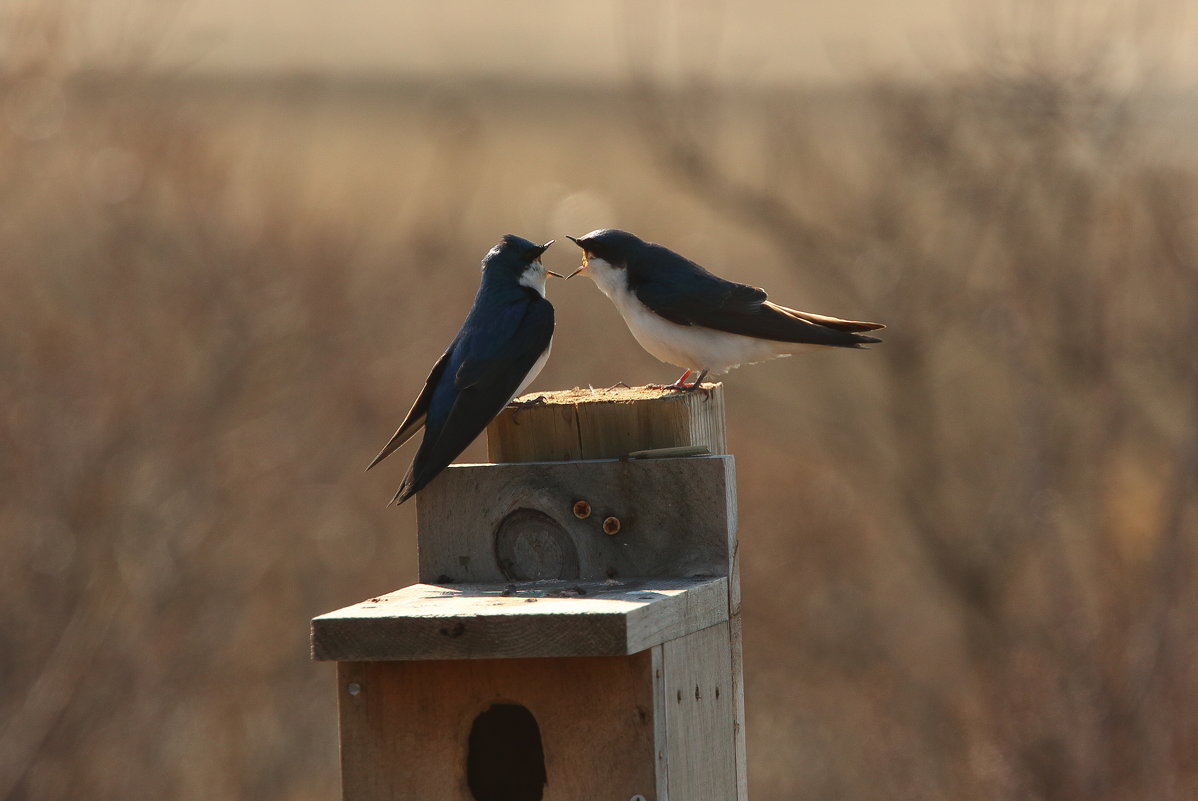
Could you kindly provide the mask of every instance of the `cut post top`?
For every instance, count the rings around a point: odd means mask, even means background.
[[[613,387],[601,388],[591,387],[529,392],[516,399],[518,403],[537,400],[538,405],[571,405],[595,403],[671,402],[675,402],[691,393],[688,391],[676,390],[648,385],[636,387],[618,385]],[[708,383],[693,391],[704,395],[723,387],[722,382]]]
[[[717,382],[689,392],[648,387],[593,389],[588,388],[529,393],[518,399],[519,406],[506,408],[487,428],[489,460],[495,462],[561,461],[623,457],[632,452],[700,445],[712,454],[726,454],[723,384]]]

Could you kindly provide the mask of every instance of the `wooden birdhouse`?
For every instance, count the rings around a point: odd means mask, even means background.
[[[550,393],[543,405],[505,413],[487,430],[491,464],[452,466],[418,496],[419,583],[312,620],[313,658],[338,661],[343,798],[352,801],[583,801],[742,801],[746,797],[733,459],[724,454],[722,386],[705,391],[670,393],[642,390]]]

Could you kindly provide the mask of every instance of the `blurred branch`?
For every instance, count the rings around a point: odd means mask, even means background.
[[[37,679],[24,695],[21,705],[9,715],[0,733],[0,799],[13,798],[16,789],[35,762],[38,754],[54,727],[78,696],[95,656],[107,638],[110,626],[117,617],[120,603],[110,575],[101,580],[97,574],[86,592],[76,597],[73,611],[58,635],[53,648],[37,673]]]
[[[958,620],[967,687],[955,700],[966,743],[946,754],[993,748],[1003,761],[1007,795],[1048,799],[1119,798],[1131,786],[1153,797],[1181,796],[1167,787],[1193,786],[1193,767],[1176,758],[1190,740],[1172,705],[1196,691],[1189,669],[1194,653],[1192,488],[1198,484],[1198,379],[1191,348],[1198,329],[1191,301],[1198,293],[1195,251],[1165,221],[1195,215],[1198,179],[1149,149],[1152,121],[1135,98],[1148,84],[1129,84],[1105,34],[1122,35],[1115,15],[1066,43],[1066,18],[1028,8],[1013,29],[992,35],[989,60],[928,88],[881,78],[867,94],[857,151],[841,158],[844,173],[866,163],[864,183],[847,183],[818,146],[819,131],[804,130],[781,111],[791,100],[731,101],[698,82],[684,92],[661,90],[644,74],[633,88],[646,145],[664,171],[699,200],[775,245],[780,260],[799,260],[812,279],[863,300],[891,327],[879,349],[886,413],[883,435],[866,443],[888,459],[888,475],[867,485],[894,505],[946,611]],[[767,153],[768,175],[752,180],[737,155],[718,146],[722,108],[726,116],[759,114],[768,130],[764,147],[787,142],[786,155]],[[1170,465],[1152,500],[1130,496],[1154,463]],[[965,796],[1003,797],[976,777]],[[849,270],[867,253],[873,270]],[[1110,513],[1134,503],[1139,515]]]

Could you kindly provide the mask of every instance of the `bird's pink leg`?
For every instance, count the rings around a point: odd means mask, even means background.
[[[689,385],[680,388],[687,390],[688,391],[692,391],[699,388],[702,382],[708,373],[708,370],[701,371],[696,380]],[[692,371],[688,371],[689,374]]]
[[[668,389],[677,389],[682,390],[687,388],[686,381],[692,373],[694,371],[687,369],[673,384],[666,387]]]

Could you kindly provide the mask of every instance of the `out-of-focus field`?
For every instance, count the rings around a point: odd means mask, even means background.
[[[50,59],[11,57],[0,73],[0,630],[0,799],[331,798],[338,794],[333,669],[307,661],[308,618],[414,580],[414,508],[386,509],[410,451],[366,476],[360,470],[391,433],[472,301],[481,256],[505,232],[558,241],[545,260],[560,271],[579,261],[565,235],[616,225],[669,245],[792,306],[888,323],[885,343],[867,352],[827,352],[734,371],[726,377],[730,447],[738,459],[750,784],[754,799],[1181,799],[1198,797],[1198,594],[1194,580],[1198,503],[1198,173],[1186,145],[1198,132],[1195,98],[1107,85],[1101,72],[1001,61],[916,89],[879,79],[849,91],[725,94],[699,86],[660,93],[647,82],[622,91],[452,83],[245,82],[67,74]],[[671,380],[677,372],[640,351],[609,302],[586,280],[549,286],[559,316],[553,358],[533,389]]]

